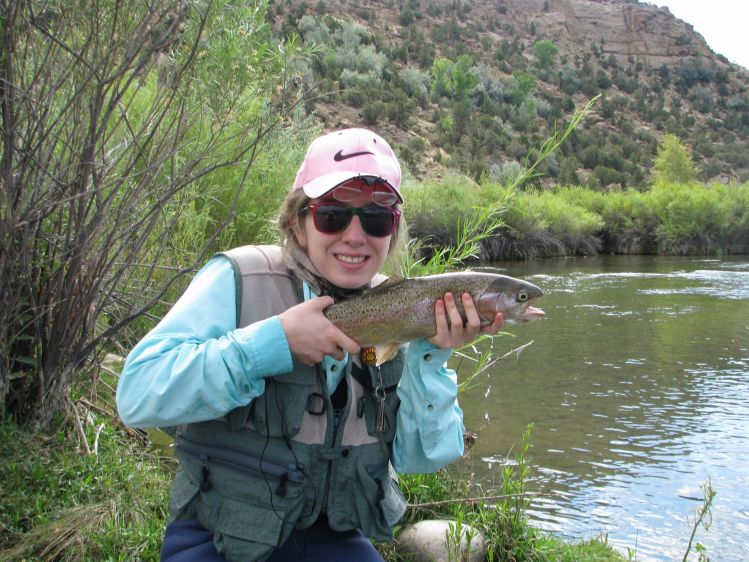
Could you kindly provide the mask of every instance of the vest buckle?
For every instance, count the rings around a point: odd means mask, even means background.
[[[326,408],[326,404],[325,397],[320,393],[314,392],[308,395],[306,407],[306,411],[312,415],[319,416],[324,415]]]

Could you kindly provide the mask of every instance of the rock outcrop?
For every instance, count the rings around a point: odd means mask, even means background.
[[[504,13],[501,18],[504,24],[512,26],[520,38],[545,38],[553,41],[561,47],[564,52],[574,52],[584,46],[587,51],[593,44],[602,50],[605,56],[614,55],[619,63],[638,62],[650,67],[657,68],[663,65],[676,69],[687,61],[714,59],[718,65],[727,68],[730,64],[715,55],[703,38],[691,25],[674,17],[668,9],[649,4],[620,0],[506,0],[499,2],[474,1],[472,12],[481,13],[482,17],[495,17],[499,6]]]

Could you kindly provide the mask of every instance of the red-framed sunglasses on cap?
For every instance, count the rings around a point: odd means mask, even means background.
[[[367,186],[372,186],[370,197],[372,202],[383,207],[390,207],[394,205],[398,202],[398,197],[392,189],[385,183],[376,178],[366,177],[356,178],[334,188],[329,194],[334,200],[344,203],[350,203],[359,197],[363,189]]]
[[[353,207],[333,202],[312,203],[302,209],[302,213],[311,212],[316,230],[324,234],[334,234],[346,230],[354,215],[358,216],[363,230],[367,235],[375,237],[384,237],[393,234],[400,218],[401,213],[398,209],[376,205],[371,205],[364,207]]]

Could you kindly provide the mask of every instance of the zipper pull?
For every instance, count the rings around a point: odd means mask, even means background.
[[[377,414],[376,419],[376,429],[381,435],[384,431],[385,415],[385,404],[386,392],[380,386],[376,391],[376,395],[378,402]]]
[[[287,489],[286,484],[289,478],[288,473],[284,473],[281,477],[279,484],[274,492],[280,497],[285,497],[287,493]]]
[[[380,479],[375,479],[375,481],[377,485],[377,500],[380,501],[384,500],[385,496],[382,480]]]
[[[384,430],[385,416],[385,403],[386,393],[383,387],[382,375],[380,367],[378,365],[377,370],[379,381],[379,383],[374,392],[376,398],[378,402],[378,405],[376,419],[376,431],[382,435]]]

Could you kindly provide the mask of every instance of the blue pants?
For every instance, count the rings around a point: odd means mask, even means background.
[[[319,522],[309,528],[294,531],[288,541],[271,555],[267,562],[289,562],[293,561],[314,562],[323,562],[355,560],[359,562],[383,562],[383,559],[368,539],[358,530],[339,532],[331,530],[325,522]],[[214,547],[212,533],[203,527],[197,519],[173,522],[167,526],[161,553],[161,562],[226,562]]]

